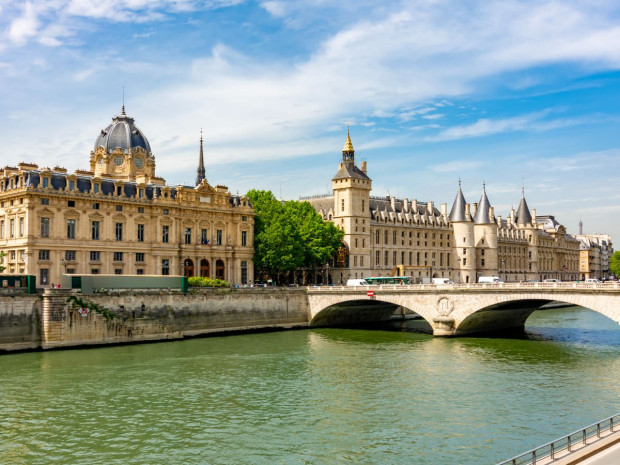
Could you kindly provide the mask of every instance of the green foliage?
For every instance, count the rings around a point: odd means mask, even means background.
[[[610,270],[616,277],[620,278],[620,251],[616,251],[611,257],[610,262]]]
[[[330,222],[325,222],[310,203],[306,202],[289,201],[284,203],[276,199],[270,191],[251,190],[247,194],[256,212],[255,223],[255,254],[254,261],[257,269],[265,272],[271,276],[275,276],[279,273],[293,271],[301,267],[310,267],[324,264],[340,247],[344,233]]]
[[[0,259],[3,259],[6,255],[6,253],[2,251],[0,251]],[[0,264],[0,272],[2,272],[4,271],[6,267]]]
[[[91,311],[93,311],[103,316],[108,321],[112,320],[116,318],[120,318],[116,313],[105,308],[95,303],[86,301],[76,296],[72,295],[67,298],[67,302],[70,303],[73,310],[76,310],[80,308],[87,308]]]
[[[188,283],[190,287],[230,287],[230,282],[220,279],[213,279],[205,277],[188,277]]]

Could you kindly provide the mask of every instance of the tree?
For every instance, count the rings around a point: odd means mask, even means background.
[[[3,260],[6,255],[6,253],[2,251],[0,251],[0,272],[2,272],[4,271],[6,267],[1,264],[5,260]]]
[[[611,257],[610,262],[610,270],[616,277],[620,278],[620,251],[615,251]]]
[[[254,234],[255,254],[254,260],[257,270],[266,274],[280,282],[281,274],[288,274],[300,268],[323,266],[336,251],[341,244],[344,233],[330,222],[324,222],[322,218],[308,202],[289,201],[284,203],[276,199],[270,191],[250,190],[247,195],[256,213]]]

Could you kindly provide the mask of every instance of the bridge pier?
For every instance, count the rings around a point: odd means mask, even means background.
[[[435,324],[433,328],[433,335],[440,337],[450,337],[455,335],[455,321],[453,317],[447,316],[439,316],[433,319],[433,321]]]

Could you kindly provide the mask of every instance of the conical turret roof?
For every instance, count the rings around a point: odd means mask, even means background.
[[[457,194],[451,210],[449,216],[451,222],[461,222],[468,221],[468,218],[466,216],[466,202],[463,194],[461,188],[461,184],[459,180],[459,185]]]
[[[524,196],[524,192],[523,191],[521,200],[518,209],[516,213],[516,224],[521,225],[528,225],[532,223],[532,217],[528,206]]]
[[[483,185],[483,192],[474,217],[474,224],[490,224],[495,223],[495,218],[490,216],[490,208],[491,206],[486,194],[486,189]]]

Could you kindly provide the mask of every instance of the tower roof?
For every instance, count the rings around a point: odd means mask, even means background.
[[[491,206],[486,194],[486,189],[483,184],[483,192],[474,217],[474,224],[490,224],[495,223],[495,218],[490,216],[490,208]]]
[[[524,189],[522,192],[522,197],[516,213],[516,224],[521,225],[527,225],[532,223],[532,217],[528,206],[524,196]]]
[[[466,207],[465,209],[466,202],[463,194],[461,188],[461,183],[459,179],[459,185],[457,194],[451,210],[449,216],[451,222],[461,222],[468,221],[468,218],[466,216]]]
[[[148,156],[152,155],[150,145],[146,137],[135,124],[134,119],[126,115],[124,106],[123,104],[121,115],[113,117],[113,122],[100,132],[95,142],[94,151],[99,147],[105,148],[108,153],[112,153],[116,149],[120,148],[123,152],[127,153],[133,149],[139,147],[143,148],[146,152]]]
[[[354,152],[354,150],[350,136],[349,129],[348,129],[347,133],[347,137],[343,148],[343,152]]]
[[[199,162],[197,172],[196,185],[198,186],[205,178],[204,156],[203,151],[203,143],[202,128],[201,131],[200,143]]]

